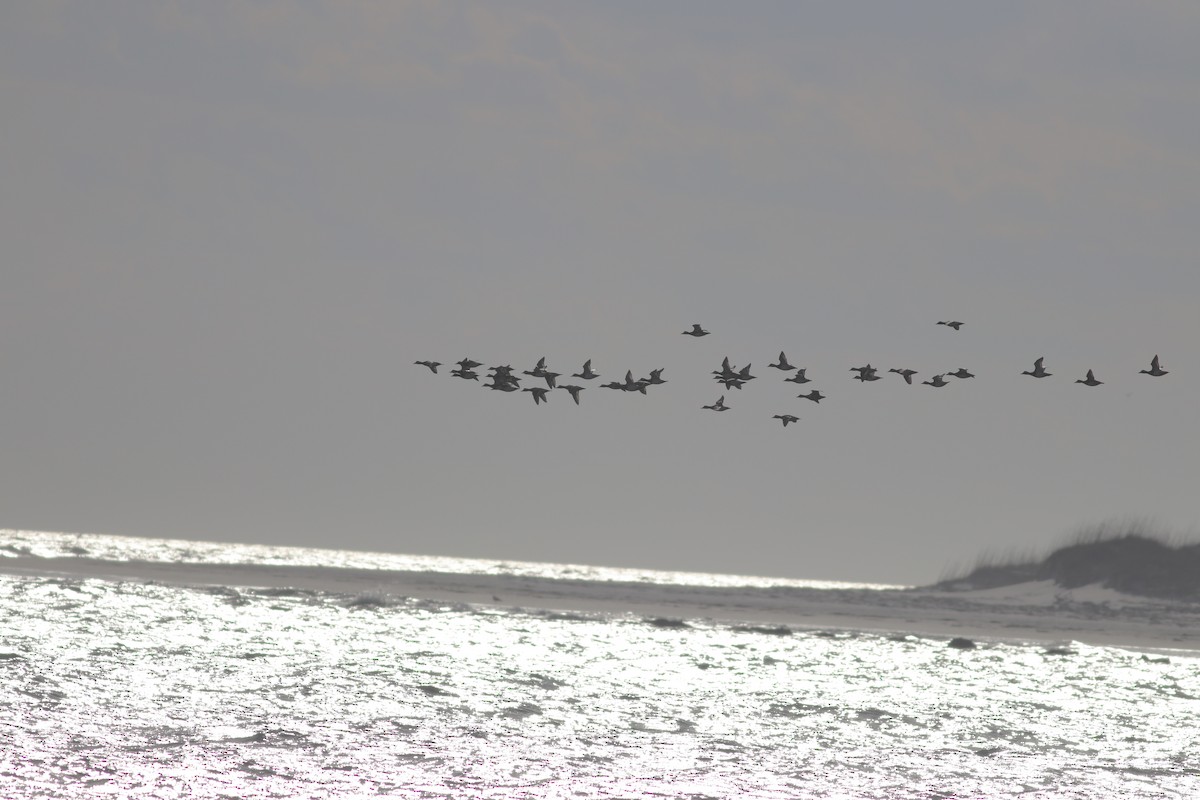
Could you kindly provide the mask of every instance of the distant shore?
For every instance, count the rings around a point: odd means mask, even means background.
[[[930,588],[952,591],[989,589],[1038,581],[1048,581],[1065,590],[1094,585],[1139,597],[1200,602],[1200,544],[1175,545],[1135,528],[1110,530],[1103,527],[1086,533],[1073,542],[1056,549],[1041,559],[1013,559],[993,563],[983,562],[965,575],[939,582]]]
[[[797,630],[845,630],[1055,644],[1066,641],[1154,650],[1200,650],[1200,603],[1134,597],[1095,585],[1064,589],[1047,580],[987,588],[847,589],[712,587],[518,576],[250,564],[214,564],[100,560],[83,557],[18,557],[0,558],[0,573],[17,576],[155,583],[178,586],[227,586],[246,590],[287,588],[346,596],[348,603],[360,599],[412,599],[518,608],[779,626]]]

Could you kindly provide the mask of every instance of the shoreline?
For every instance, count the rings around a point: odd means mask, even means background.
[[[1200,605],[1127,596],[1093,586],[1066,591],[1039,582],[979,591],[950,591],[930,589],[829,589],[786,587],[712,587],[502,575],[274,565],[113,561],[75,557],[0,557],[0,574],[33,578],[70,578],[202,587],[288,588],[351,596],[365,595],[512,608],[782,626],[797,630],[836,630],[1060,645],[1066,641],[1153,651],[1193,651],[1200,658]]]

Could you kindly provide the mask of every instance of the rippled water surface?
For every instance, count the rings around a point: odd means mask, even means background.
[[[193,589],[127,582],[0,576],[0,692],[0,794],[6,797],[599,797],[957,797],[1194,798],[1200,793],[1200,661],[1173,654],[1168,660],[1114,648],[985,645],[973,650],[950,649],[944,639],[822,632],[659,619],[555,614],[284,590]]]

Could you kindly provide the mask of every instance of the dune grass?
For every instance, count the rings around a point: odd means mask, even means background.
[[[988,589],[1032,581],[1051,580],[1064,588],[1074,588],[1097,583],[1116,590],[1136,595],[1175,599],[1200,600],[1200,542],[1188,541],[1146,518],[1107,521],[1080,527],[1050,552],[1040,557],[1029,552],[985,552],[968,570],[951,572],[936,583],[935,588],[950,590]]]

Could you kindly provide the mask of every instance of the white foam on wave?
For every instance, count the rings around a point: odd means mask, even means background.
[[[430,564],[446,565],[443,559],[268,547],[292,560],[246,560],[259,546],[215,545],[223,553],[237,552],[237,559],[194,561],[178,555],[184,545],[194,555],[198,543],[164,540],[163,550],[155,551],[153,541],[89,536],[83,546],[74,534],[21,534],[7,542],[11,556],[0,560],[0,572],[31,577],[52,576],[59,580],[157,583],[176,586],[237,587],[262,592],[303,592],[335,595],[347,608],[384,607],[413,600],[458,606],[486,606],[686,620],[711,620],[808,629],[850,630],[1036,642],[1079,641],[1099,645],[1192,649],[1200,642],[1200,605],[1177,601],[1132,599],[1097,586],[1066,591],[1046,581],[972,592],[874,587],[841,583],[765,580],[765,585],[738,583],[733,577],[686,573],[658,573],[647,579],[645,571],[578,568],[567,565],[534,565],[528,573],[508,563],[458,560],[459,569],[431,570]],[[304,563],[312,552],[323,557],[321,564]],[[121,549],[116,559],[97,545]],[[132,554],[158,557],[133,560]]]
[[[826,589],[899,589],[898,585],[663,570],[424,555],[268,545],[149,538],[99,534],[9,530],[0,530],[0,556],[15,557],[29,555],[47,558],[74,556],[113,561],[138,561],[176,563],[280,565],[486,575],[507,575],[579,580],[722,587],[792,587]]]

